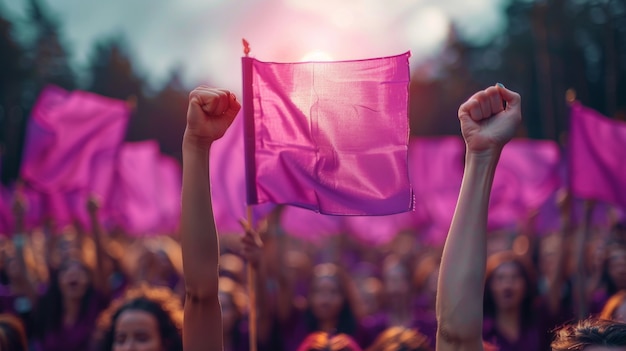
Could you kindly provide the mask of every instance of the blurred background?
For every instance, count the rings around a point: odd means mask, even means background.
[[[0,134],[1,178],[5,184],[17,178],[29,113],[38,94],[46,84],[55,84],[67,89],[80,89],[128,101],[136,106],[126,136],[127,141],[157,139],[163,152],[179,159],[188,90],[201,83],[241,91],[240,58],[242,54],[241,38],[246,38],[251,44],[251,55],[263,61],[347,60],[392,55],[411,50],[412,75],[410,109],[411,133],[418,136],[459,134],[456,109],[474,91],[499,81],[524,96],[524,127],[520,136],[565,142],[569,109],[564,96],[569,88],[575,91],[578,100],[612,118],[626,120],[626,0],[560,0],[544,1],[522,0],[316,0],[114,0],[97,2],[80,0],[0,0]]]

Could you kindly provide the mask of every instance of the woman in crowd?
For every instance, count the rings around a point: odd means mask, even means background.
[[[97,207],[90,201],[87,206],[93,228],[96,257],[96,265],[93,271],[82,261],[77,258],[82,256],[82,252],[65,258],[57,268],[51,267],[49,286],[46,291],[39,299],[37,303],[35,313],[38,322],[36,343],[43,351],[85,351],[91,343],[91,338],[95,329],[97,317],[108,305],[110,301],[111,287],[104,271],[105,252],[102,246],[101,235],[96,213]],[[78,250],[83,249],[79,242],[71,245],[78,245]]]
[[[152,287],[143,284],[135,288],[128,290],[123,297],[113,302],[109,308],[103,312],[99,319],[98,328],[98,351],[115,351],[130,350],[153,351],[183,351],[181,331],[183,316],[180,298],[169,289],[165,287]]]

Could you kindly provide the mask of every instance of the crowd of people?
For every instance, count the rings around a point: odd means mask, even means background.
[[[381,248],[365,245],[348,236],[335,236],[323,245],[313,245],[285,235],[280,227],[281,206],[260,223],[241,222],[246,234],[242,237],[218,237],[213,218],[208,176],[210,145],[224,134],[241,108],[235,96],[226,90],[199,87],[191,93],[183,143],[183,183],[180,234],[157,241],[132,238],[118,231],[106,233],[98,219],[98,199],[89,199],[90,226],[75,225],[56,232],[52,220],[43,227],[27,234],[23,225],[26,202],[18,195],[13,204],[16,232],[2,242],[0,278],[0,350],[80,351],[99,350],[184,350],[205,350],[248,351],[252,337],[258,350],[310,351],[491,350],[589,350],[593,347],[626,347],[626,282],[626,227],[615,222],[596,228],[574,225],[567,215],[567,197],[563,197],[563,230],[542,238],[525,233],[487,234],[487,209],[495,168],[502,147],[512,138],[521,119],[520,96],[499,84],[474,94],[459,110],[459,118],[467,149],[464,179],[445,247],[422,245],[417,232],[400,232],[391,244]],[[253,286],[248,286],[248,271],[254,272]],[[258,321],[250,329],[250,315]]]

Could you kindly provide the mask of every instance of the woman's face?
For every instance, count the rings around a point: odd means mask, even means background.
[[[525,281],[518,265],[513,262],[506,262],[497,267],[493,273],[490,283],[491,292],[495,302],[496,307],[501,310],[505,310],[519,307],[523,300],[526,290]]]
[[[619,289],[626,289],[626,251],[622,248],[613,248],[608,250],[608,273],[611,279],[617,287]]]
[[[398,265],[393,266],[388,268],[384,273],[384,283],[386,294],[391,298],[396,298],[405,296],[410,293],[410,283],[407,275],[405,271],[402,266]]]
[[[60,272],[58,277],[60,290],[64,298],[69,299],[79,299],[83,297],[87,290],[89,282],[88,275],[84,267],[77,263],[70,263],[64,270]]]
[[[238,312],[236,307],[233,302],[231,295],[225,292],[219,291],[219,296],[222,312],[222,318],[223,330],[224,334],[230,334],[235,327],[236,322],[238,318]]]
[[[120,314],[115,323],[114,330],[114,339],[112,351],[161,351],[164,349],[158,327],[158,323],[155,316],[145,311],[139,310],[126,310]]]
[[[334,277],[325,276],[323,277],[317,277],[314,281],[311,288],[310,304],[313,315],[320,321],[332,321],[338,317],[344,302],[344,296],[343,296],[338,283]]]

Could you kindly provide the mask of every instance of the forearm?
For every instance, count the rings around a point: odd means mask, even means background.
[[[443,338],[459,341],[480,339],[482,334],[483,300],[486,254],[486,233],[488,208],[490,193],[496,166],[499,156],[493,153],[477,155],[468,152],[463,180],[457,205],[444,249],[441,266],[436,307],[440,333]]]
[[[209,166],[209,147],[202,147],[186,136],[183,140],[183,176],[181,230],[181,240],[183,259],[183,268],[187,293],[198,298],[216,297],[218,292],[218,268],[219,246],[212,209],[208,174]]]
[[[97,213],[90,213],[90,222],[92,229],[94,243],[96,250],[96,273],[95,280],[96,286],[100,292],[106,295],[110,294],[110,288],[108,283],[107,274],[110,272],[105,272],[104,263],[104,258],[106,254],[103,246],[102,229],[98,217]]]

